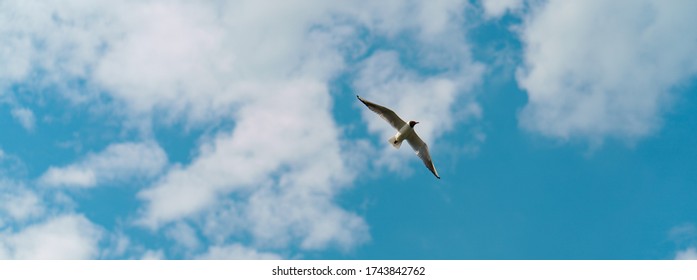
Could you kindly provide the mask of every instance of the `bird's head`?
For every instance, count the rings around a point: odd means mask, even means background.
[[[411,122],[410,120],[408,124],[410,125],[409,126],[413,128],[415,125],[419,123],[419,122],[411,120]]]

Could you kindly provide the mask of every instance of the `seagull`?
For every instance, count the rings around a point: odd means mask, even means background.
[[[434,174],[436,178],[440,179],[440,178],[433,163],[426,143],[418,136],[414,130],[414,126],[420,122],[412,120],[407,123],[403,120],[393,111],[387,108],[364,99],[357,95],[357,98],[371,110],[379,115],[393,127],[398,130],[397,134],[392,137],[388,140],[392,146],[398,149],[403,141],[406,140],[414,150],[417,155],[423,162],[428,169]]]

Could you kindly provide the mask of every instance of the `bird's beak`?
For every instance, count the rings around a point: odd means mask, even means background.
[[[415,121],[415,124],[419,124],[419,122],[417,121]]]

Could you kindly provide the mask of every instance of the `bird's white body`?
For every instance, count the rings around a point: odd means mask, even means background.
[[[396,148],[399,149],[399,146],[400,148],[402,142],[406,139],[412,134],[414,133],[414,131],[413,127],[408,124],[407,124],[400,128],[399,130],[392,138],[388,139],[388,142]]]

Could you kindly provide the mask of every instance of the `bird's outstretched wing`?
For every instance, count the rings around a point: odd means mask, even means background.
[[[415,151],[417,155],[423,162],[428,169],[439,179],[440,178],[434,165],[431,158],[427,144],[414,132],[409,135],[406,139],[409,144]]]
[[[357,95],[357,98],[363,103],[372,111],[378,114],[384,119],[393,127],[398,130],[399,130],[406,125],[406,122],[399,117],[395,112],[387,108],[371,102],[364,99]]]

